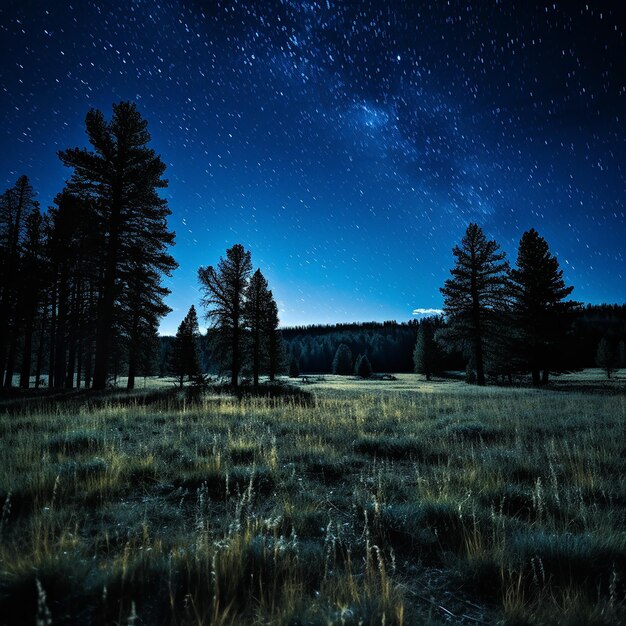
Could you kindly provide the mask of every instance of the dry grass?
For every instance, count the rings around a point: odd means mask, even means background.
[[[82,394],[33,402],[6,400],[0,422],[0,623],[5,624],[273,624],[413,624],[417,623],[614,624],[625,619],[626,543],[626,397],[593,374],[560,380],[553,390],[514,388],[474,388],[452,381],[423,382],[416,376],[400,376],[394,381],[357,381],[328,376],[292,395],[235,398],[214,393],[194,399],[164,391],[113,392],[96,398]]]

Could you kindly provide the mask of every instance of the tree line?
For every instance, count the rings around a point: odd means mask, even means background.
[[[614,309],[615,323],[568,298],[574,288],[565,284],[562,270],[544,239],[532,228],[521,237],[515,267],[511,267],[498,243],[488,239],[478,225],[470,224],[460,244],[453,249],[455,264],[441,291],[444,299],[444,316],[400,324],[394,322],[279,329],[278,308],[261,269],[253,270],[250,251],[236,243],[215,266],[200,267],[198,275],[210,329],[200,338],[197,312],[192,305],[174,339],[158,337],[159,322],[170,310],[164,299],[170,293],[162,281],[178,266],[170,252],[175,236],[168,228],[169,207],[158,191],[166,187],[165,164],[149,145],[148,125],[131,102],[114,104],[110,121],[98,109],[89,110],[84,123],[90,148],[70,148],[57,152],[62,163],[71,169],[71,176],[45,213],[41,209],[30,181],[24,175],[0,195],[0,386],[13,387],[17,373],[21,388],[36,387],[102,389],[123,374],[130,389],[139,375],[174,373],[182,384],[185,379],[198,380],[206,371],[229,372],[232,387],[237,387],[243,373],[257,386],[263,373],[273,380],[278,373],[307,371],[353,373],[419,371],[428,377],[445,370],[466,368],[468,380],[484,385],[487,379],[529,373],[534,384],[546,384],[551,373],[596,364],[609,374],[626,359],[626,307]]]
[[[169,291],[161,282],[178,266],[169,252],[175,236],[166,226],[170,210],[158,191],[167,185],[163,160],[148,146],[150,139],[146,122],[130,102],[116,104],[108,122],[101,111],[92,108],[86,116],[85,125],[90,148],[71,148],[57,152],[61,162],[72,170],[69,180],[46,212],[42,213],[28,178],[23,176],[0,196],[0,369],[4,387],[11,387],[19,361],[19,387],[28,388],[33,373],[37,388],[44,382],[51,388],[89,387],[102,390],[117,374],[126,373],[128,388],[133,388],[137,374],[149,371],[158,352],[158,328],[160,319],[171,310],[163,302]]]
[[[323,374],[332,373],[355,374],[359,355],[367,356],[373,372],[381,373],[414,372],[417,364],[419,372],[431,376],[445,372],[466,369],[467,361],[462,352],[453,350],[448,352],[432,344],[436,331],[447,326],[442,315],[406,322],[375,322],[291,327],[279,329],[284,348],[284,356],[280,373],[297,375],[314,373]],[[603,340],[608,350],[608,360],[612,370],[626,365],[626,305],[588,305],[574,312],[574,322],[567,331],[559,360],[563,371],[574,371],[589,367],[604,367],[597,359],[599,347]],[[197,347],[201,371],[215,374],[224,373],[225,363],[217,350],[216,329],[208,328],[206,334],[197,337]],[[164,377],[172,373],[171,365],[174,337],[163,335],[160,339],[160,356],[154,373]],[[337,353],[342,344],[349,348],[351,365],[335,368]],[[424,349],[423,341],[430,359],[423,367],[415,362]],[[487,367],[487,378],[495,379],[495,371]],[[250,374],[249,367],[244,366],[244,375]],[[346,363],[345,355],[340,362]]]

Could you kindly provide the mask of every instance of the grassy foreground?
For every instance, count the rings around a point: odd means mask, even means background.
[[[0,401],[0,624],[441,624],[615,624],[626,621],[626,398],[623,383],[581,385],[575,380],[549,391],[517,388],[474,388],[452,382],[423,383],[418,376],[406,375],[395,381],[351,381],[330,377],[271,399],[210,394],[194,399],[158,389],[93,396],[77,394],[51,400]]]

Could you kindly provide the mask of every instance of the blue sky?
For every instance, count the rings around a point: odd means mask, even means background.
[[[22,172],[30,176],[45,208],[70,176],[56,158],[56,150],[85,143],[84,115],[91,106],[110,114],[112,102],[132,99],[149,122],[153,145],[166,163],[172,228],[178,234],[173,254],[181,266],[169,280],[171,312],[161,330],[172,334],[191,303],[198,303],[197,267],[215,263],[228,247],[239,241],[251,250],[254,264],[262,268],[277,298],[283,325],[411,318],[415,309],[441,308],[440,288],[452,264],[451,250],[471,220],[479,223],[513,257],[522,232],[534,226],[551,244],[579,301],[626,302],[625,259],[625,51],[623,9],[551,4],[529,8],[528,3],[442,3],[230,2],[114,0],[76,3],[12,2],[0,10],[0,44],[5,51],[0,74],[0,108],[3,120],[0,176],[9,187]]]

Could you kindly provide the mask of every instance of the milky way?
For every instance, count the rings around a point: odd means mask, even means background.
[[[169,282],[173,311],[161,328],[171,333],[190,304],[198,301],[197,266],[215,263],[228,246],[240,241],[252,251],[253,262],[263,269],[280,303],[282,324],[359,320],[410,319],[413,310],[441,307],[439,290],[452,264],[451,250],[470,221],[477,221],[513,258],[522,231],[534,226],[551,244],[579,301],[626,301],[625,135],[626,51],[624,40],[625,10],[607,3],[564,3],[458,2],[153,2],[146,0],[80,2],[12,2],[0,10],[0,109],[3,119],[0,176],[6,188],[23,172],[31,178],[45,208],[69,176],[56,157],[57,149],[85,144],[84,115],[91,106],[110,114],[113,101],[134,100],[149,124],[154,146],[168,166],[171,227],[178,233],[174,254],[181,266]]]

